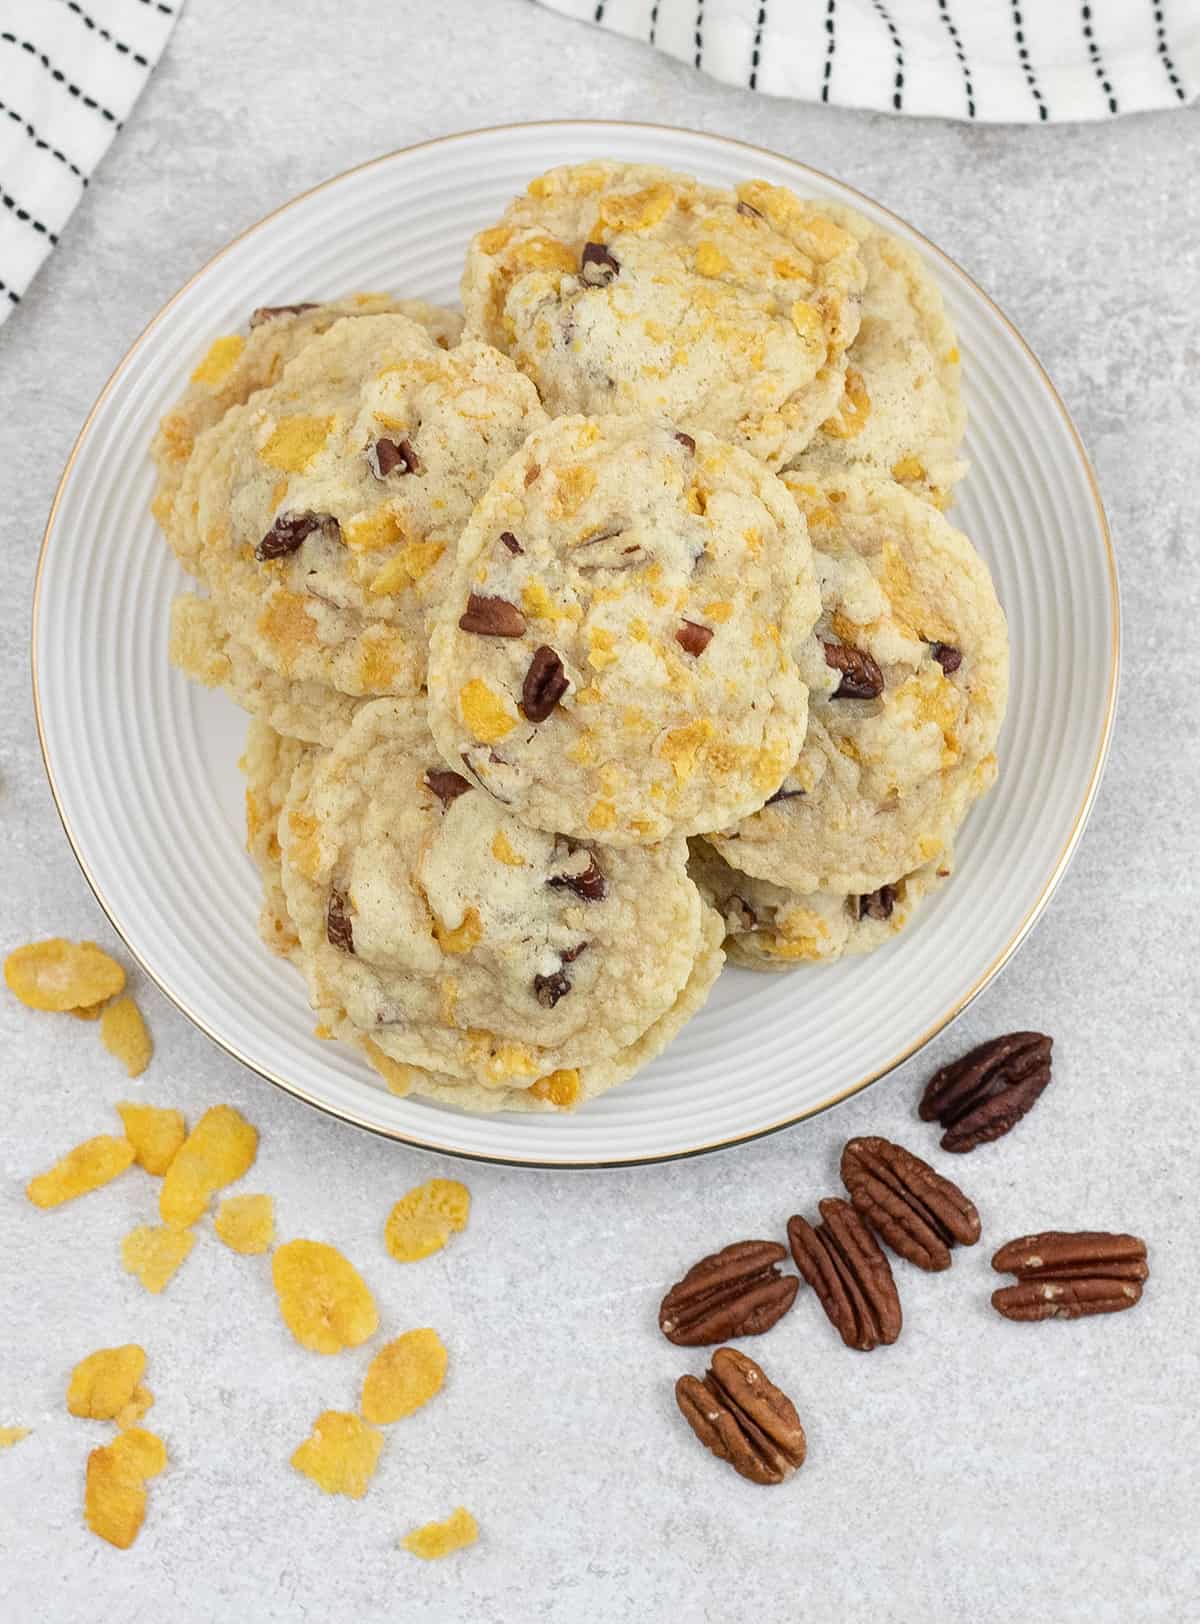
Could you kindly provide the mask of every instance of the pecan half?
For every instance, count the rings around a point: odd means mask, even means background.
[[[427,786],[440,800],[444,809],[461,795],[469,791],[472,786],[463,776],[450,769],[428,769],[423,780]]]
[[[309,535],[320,531],[332,539],[340,539],[340,525],[335,517],[323,513],[304,512],[279,515],[270,529],[255,548],[255,558],[261,562],[286,556],[298,550]]]
[[[500,534],[499,540],[513,556],[521,555],[524,550],[513,533],[509,530]],[[527,474],[526,485],[530,482]]]
[[[334,947],[351,955],[355,952],[352,921],[347,896],[340,890],[332,888],[329,895],[326,917],[326,933],[328,941]]]
[[[566,996],[571,990],[572,984],[564,972],[560,971],[547,976],[539,974],[535,975],[533,982],[534,993],[538,1003],[544,1008],[551,1009],[555,1007],[562,997]]]
[[[700,1442],[720,1459],[729,1463],[743,1477],[762,1485],[779,1485],[805,1462],[806,1436],[792,1401],[771,1382],[758,1364],[738,1350],[722,1346],[713,1355],[710,1367],[703,1381],[689,1374],[679,1378],[675,1387],[677,1406]]]
[[[739,200],[736,206],[736,211],[742,215],[759,219],[763,219],[766,217],[758,209],[743,200]]]
[[[587,242],[581,253],[580,279],[590,287],[605,287],[620,273],[620,264],[604,245],[596,242]]]
[[[706,649],[714,634],[712,628],[684,618],[675,633],[675,639],[688,654],[697,657]]]
[[[930,647],[930,651],[933,658],[942,667],[944,674],[948,676],[960,668],[962,661],[962,652],[954,646],[941,642],[933,642]]]
[[[896,1340],[902,1327],[901,1308],[888,1260],[852,1206],[839,1198],[828,1198],[818,1203],[822,1222],[815,1228],[799,1215],[788,1220],[788,1236],[796,1266],[817,1295],[828,1317],[846,1345],[864,1352]]]
[[[870,654],[847,644],[823,642],[826,665],[842,673],[841,682],[832,695],[832,699],[876,699],[883,693],[884,681],[878,664]]]
[[[851,1138],[842,1151],[841,1175],[855,1209],[891,1249],[921,1269],[934,1273],[950,1267],[952,1246],[976,1244],[981,1234],[979,1213],[958,1187],[908,1150],[879,1136]]]
[[[421,471],[420,461],[409,440],[405,437],[397,441],[383,437],[369,447],[366,454],[369,467],[376,478],[382,480],[398,469],[401,474],[414,474]]]
[[[732,1244],[700,1260],[668,1291],[659,1308],[659,1327],[670,1342],[684,1346],[708,1345],[728,1338],[762,1334],[776,1323],[791,1306],[800,1282],[793,1276],[781,1276],[775,1266],[786,1257],[786,1249],[777,1242],[750,1240]]]
[[[607,889],[604,875],[598,864],[594,853],[589,851],[586,867],[579,873],[568,873],[550,876],[547,883],[553,887],[570,889],[584,901],[599,901],[604,899]]]
[[[528,720],[540,724],[550,716],[570,686],[561,659],[555,650],[547,645],[541,645],[536,649],[523,681],[521,707]]]
[[[520,637],[526,629],[525,617],[518,607],[504,598],[470,593],[467,608],[457,623],[461,630],[481,636]]]
[[[1012,1240],[997,1251],[991,1264],[998,1272],[1015,1274],[1018,1284],[997,1289],[991,1299],[994,1308],[1005,1317],[1017,1321],[1038,1321],[1051,1318],[1076,1318],[1125,1310],[1137,1304],[1149,1273],[1145,1241],[1132,1235],[1097,1232],[1044,1232]]]
[[[918,1110],[923,1121],[938,1120],[946,1131],[941,1138],[941,1148],[951,1152],[965,1152],[1004,1135],[1029,1111],[1051,1079],[1052,1038],[1038,1032],[1016,1032],[992,1039],[935,1072],[927,1083]]]
[[[892,885],[884,885],[874,892],[858,897],[858,919],[869,918],[881,921],[885,921],[891,918],[897,897],[896,887]]]
[[[272,307],[265,306],[256,308],[251,315],[248,326],[252,330],[271,320],[284,316],[298,315],[319,307],[315,302],[303,302],[295,304]]]
[[[681,444],[689,453],[694,454],[696,450],[696,443],[694,437],[682,431],[674,431],[674,439]]]

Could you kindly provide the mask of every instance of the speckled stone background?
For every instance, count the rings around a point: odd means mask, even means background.
[[[0,1616],[14,1624],[177,1621],[737,1621],[1185,1621],[1199,1609],[1196,1153],[1200,1141],[1196,945],[1200,557],[1199,115],[1195,109],[1081,128],[964,128],[759,100],[516,0],[265,5],[191,0],[162,66],[27,301],[0,334],[0,536],[7,580],[0,679],[0,876],[4,944],[53,933],[113,939],[66,846],[41,772],[27,674],[28,609],[39,537],[59,472],[81,420],[117,360],[158,306],[224,241],[300,189],[378,152],[455,129],[543,116],[595,115],[674,122],[758,141],[821,166],[879,197],[955,255],[1017,321],[1056,379],[1094,456],[1120,555],[1126,621],[1121,716],[1105,785],[1082,849],[1047,915],[1009,970],[926,1056],[826,1117],[732,1154],[638,1171],[570,1176],[470,1166],[471,1227],[437,1258],[403,1270],[382,1249],[389,1203],[414,1182],[456,1168],[335,1125],[236,1067],[135,977],[158,1047],[151,1071],[130,1086],[88,1026],[0,1002],[4,1124],[0,1139],[0,1422],[32,1425],[34,1436],[0,1458]],[[703,1357],[667,1346],[653,1326],[659,1293],[696,1255],[739,1236],[770,1232],[835,1186],[837,1152],[847,1134],[876,1130],[930,1148],[913,1103],[929,1065],[1013,1025],[1044,1026],[1057,1036],[1055,1083],[1011,1138],[954,1165],[985,1215],[985,1243],[937,1278],[897,1265],[907,1323],[899,1344],[866,1357],[843,1350],[809,1296],[754,1350],[794,1396],[809,1431],[809,1465],[785,1489],[754,1489],[700,1451],[674,1411],[671,1381]],[[386,1332],[431,1323],[451,1348],[450,1378],[439,1400],[390,1431],[377,1478],[363,1503],[325,1499],[286,1462],[321,1407],[353,1407],[366,1355],[307,1355],[279,1325],[266,1260],[236,1258],[206,1232],[166,1295],[153,1299],[118,1268],[119,1236],[153,1214],[156,1188],[140,1173],[52,1214],[28,1206],[23,1182],[76,1140],[109,1127],[111,1103],[129,1094],[187,1109],[233,1101],[262,1129],[261,1156],[244,1187],[275,1194],[281,1231],[335,1241],[376,1289]],[[108,1429],[66,1416],[62,1393],[71,1363],[96,1346],[142,1341],[172,1467],[152,1485],[146,1529],[127,1554],[98,1543],[80,1522],[84,1456]],[[1010,1326],[989,1310],[991,1246],[1014,1234],[1052,1226],[1129,1228],[1148,1237],[1154,1275],[1136,1312],[1077,1324]],[[425,1566],[396,1547],[402,1532],[463,1502],[481,1521],[480,1544],[446,1564]]]

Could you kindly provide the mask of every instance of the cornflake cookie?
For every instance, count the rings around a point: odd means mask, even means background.
[[[427,609],[442,593],[460,531],[495,471],[545,419],[533,386],[498,352],[474,341],[443,352],[422,328],[400,315],[342,320],[303,347],[273,386],[232,409],[196,443],[176,505],[188,511],[176,545],[192,549],[226,632],[269,670],[294,682],[315,682],[353,696],[411,691],[424,680]]]
[[[847,353],[844,393],[836,411],[823,423],[798,466],[831,473],[853,465],[863,471],[891,477],[942,508],[950,502],[953,485],[967,472],[960,450],[967,420],[960,389],[960,359],[956,336],[937,285],[914,250],[841,205],[822,202],[811,206],[855,237],[868,274],[860,328]]]
[[[208,688],[221,688],[236,704],[280,734],[308,743],[332,746],[343,733],[362,701],[317,681],[289,681],[255,657],[245,643],[230,635],[213,600],[183,593],[171,606],[169,659],[186,677]]]
[[[199,436],[222,418],[231,407],[245,403],[254,393],[277,382],[285,365],[311,340],[345,317],[398,313],[420,324],[441,348],[451,348],[461,336],[462,322],[458,314],[414,299],[394,299],[385,294],[361,293],[337,301],[259,308],[250,317],[248,338],[234,333],[216,338],[191,375],[187,392],[162,420],[151,448],[159,477],[151,509],[173,548],[183,519],[175,505],[189,457]],[[185,565],[190,567],[191,548],[177,548]]]
[[[840,398],[845,351],[857,332],[865,272],[854,235],[787,190],[752,179],[732,190],[702,185],[691,177],[645,166],[599,162],[550,170],[511,203],[498,224],[473,238],[461,287],[469,330],[505,351],[534,379],[549,413],[662,413],[690,433],[708,429],[775,466],[800,453]]]
[[[259,919],[259,934],[265,945],[282,957],[292,957],[300,943],[287,910],[280,871],[281,849],[278,837],[278,820],[298,768],[310,761],[316,753],[295,739],[285,738],[264,722],[252,721],[248,730],[246,748],[239,764],[246,777],[245,804],[247,849],[263,876],[264,894]]]
[[[431,727],[446,762],[461,766],[526,823],[619,847],[718,828],[760,806],[778,786],[804,738],[808,697],[792,656],[814,624],[818,605],[806,528],[783,483],[749,456],[711,437],[636,418],[560,419],[530,438],[481,499],[460,543],[458,559],[431,641],[429,682]]]
[[[1007,627],[986,566],[968,541],[931,506],[891,482],[849,472],[841,476],[785,477],[808,517],[821,584],[822,615],[799,661],[811,693],[809,731],[802,751],[780,788],[761,811],[710,839],[734,867],[792,891],[867,896],[941,858],[971,804],[996,779],[995,745],[1008,697]]]
[[[733,869],[705,840],[692,841],[689,871],[707,902],[720,913],[726,927],[725,950],[730,962],[748,969],[781,972],[805,963],[830,963],[844,956],[867,953],[889,940],[907,925],[921,899],[950,876],[952,864],[949,852],[867,896],[847,896],[832,892],[800,894]]]
[[[309,783],[293,788],[279,823],[285,896],[301,945],[297,958],[322,1021],[340,1035],[357,1035],[392,1087],[424,1086],[423,1070],[497,1089],[540,1090],[552,1105],[574,1104],[584,1091],[579,1068],[611,1063],[675,1008],[703,954],[705,991],[711,975],[702,903],[686,872],[686,847],[680,838],[649,848],[616,850],[579,844],[521,825],[505,808],[437,761],[420,702],[396,700],[363,707],[342,745],[316,760]]]

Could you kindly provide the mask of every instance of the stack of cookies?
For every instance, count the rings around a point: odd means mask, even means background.
[[[849,211],[755,180],[728,191],[657,169],[600,162],[548,172],[470,244],[461,288],[465,316],[382,294],[255,311],[248,335],[217,338],[156,437],[156,516],[177,557],[203,590],[175,603],[170,654],[190,677],[225,690],[253,716],[245,758],[249,845],[264,878],[263,937],[303,973],[321,1034],[356,1044],[390,1087],[472,1110],[571,1108],[631,1075],[660,1051],[705,999],[726,956],[753,970],[785,970],[872,950],[904,927],[922,897],[951,874],[953,839],[973,800],[991,785],[1007,687],[1007,630],[985,564],[943,514],[964,471],[958,350],[937,289],[911,250]]]

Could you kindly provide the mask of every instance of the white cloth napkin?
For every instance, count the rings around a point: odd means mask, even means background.
[[[540,0],[555,11],[645,41],[725,82],[775,95],[890,112],[992,122],[1054,122],[1089,120],[1183,104],[1200,92],[1200,0],[887,0]]]
[[[54,245],[94,171],[124,122],[165,46],[185,0],[0,0],[0,324],[7,318]]]

